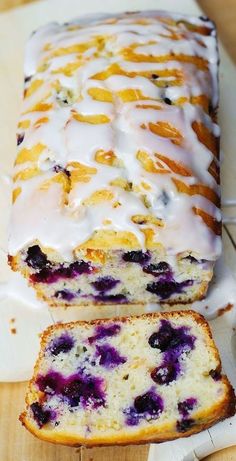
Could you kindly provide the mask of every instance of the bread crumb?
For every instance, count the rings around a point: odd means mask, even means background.
[[[217,316],[219,317],[223,315],[227,312],[231,310],[233,308],[233,304],[229,303],[227,305],[223,307],[218,309],[217,312]]]

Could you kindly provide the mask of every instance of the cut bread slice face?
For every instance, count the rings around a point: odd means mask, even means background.
[[[119,318],[86,322],[82,321],[51,326],[42,334],[41,349],[26,396],[26,410],[21,414],[20,419],[24,426],[37,437],[51,442],[74,446],[95,446],[152,442],[161,442],[187,436],[199,432],[228,417],[235,413],[235,397],[233,389],[226,376],[221,374],[221,362],[208,325],[203,316],[191,311],[178,311],[143,315],[138,317]]]

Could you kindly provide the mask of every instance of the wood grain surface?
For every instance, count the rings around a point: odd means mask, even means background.
[[[36,0],[0,0],[0,11],[6,11],[12,8],[14,8],[24,4],[32,3],[32,2]]]
[[[202,9],[216,24],[219,36],[224,45],[234,62],[236,62],[236,0],[198,0],[198,4]]]
[[[47,443],[42,442],[27,434],[24,438],[24,443],[27,444],[27,457],[19,461],[129,461],[147,461],[149,446],[139,446],[90,449],[80,449],[57,446]],[[7,422],[10,420],[16,420],[20,412],[24,406],[24,396],[26,387],[26,383],[15,384],[0,384],[0,407],[1,453],[8,453],[8,458],[0,459],[0,461],[14,461],[19,459],[16,455],[18,447],[22,446],[22,432],[20,423],[13,427],[9,428]],[[204,13],[214,20],[217,26],[220,38],[232,59],[236,62],[236,0],[197,0]],[[236,446],[215,453],[205,458],[205,461],[236,461]],[[0,12],[24,4],[29,3],[36,0],[0,0]],[[227,226],[227,230],[232,238],[236,250],[236,226]],[[13,400],[15,405],[10,405]]]
[[[235,461],[236,459],[236,447],[229,447],[229,448],[217,452],[206,458],[205,459],[204,461]]]

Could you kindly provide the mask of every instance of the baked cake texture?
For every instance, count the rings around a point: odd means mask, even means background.
[[[91,16],[62,25],[53,23],[39,29],[31,36],[26,49],[24,102],[17,135],[18,153],[15,164],[12,214],[9,247],[9,262],[14,270],[19,270],[35,288],[39,296],[53,305],[157,302],[190,302],[204,296],[213,273],[213,266],[221,251],[221,224],[219,182],[219,128],[215,121],[218,102],[218,56],[215,26],[208,19],[156,11],[144,12]]]
[[[54,325],[45,331],[41,340],[41,350],[26,397],[26,411],[21,414],[20,419],[27,429],[40,438],[51,442],[77,446],[82,445],[88,446],[153,442],[159,442],[188,436],[198,432],[235,413],[235,399],[234,392],[226,376],[221,374],[221,362],[208,325],[202,316],[191,311],[148,314],[142,316]]]

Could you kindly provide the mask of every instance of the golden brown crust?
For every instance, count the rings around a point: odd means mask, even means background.
[[[172,318],[176,316],[177,318],[181,317],[185,318],[189,317],[196,321],[200,325],[204,328],[207,334],[212,341],[215,348],[216,348],[212,338],[212,334],[208,323],[203,315],[192,310],[184,311],[185,310],[179,311],[161,312],[149,313],[145,313],[141,315],[131,316],[122,316],[112,317],[112,319],[103,319],[83,320],[79,320],[74,322],[62,323],[55,324],[48,327],[44,332],[41,337],[41,348],[45,341],[46,343],[47,336],[51,335],[55,331],[61,329],[68,329],[73,328],[76,326],[96,326],[102,324],[112,322],[120,322],[124,323],[131,322],[137,319],[147,319]]]

